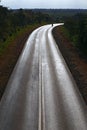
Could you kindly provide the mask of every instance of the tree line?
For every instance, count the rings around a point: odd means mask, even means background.
[[[48,15],[50,14],[46,14],[39,12],[35,12],[31,10],[27,9],[20,9],[14,10],[10,10],[6,7],[0,6],[0,41],[5,41],[8,36],[10,36],[18,30],[23,27],[27,26],[27,25],[42,24],[43,22],[46,23],[50,23],[52,18]]]
[[[70,39],[73,41],[74,45],[80,49],[83,53],[87,55],[87,14],[86,14],[79,13],[71,17],[66,17],[65,22],[65,26],[67,29],[68,30]]]

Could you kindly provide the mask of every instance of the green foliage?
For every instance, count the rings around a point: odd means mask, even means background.
[[[71,40],[72,40],[74,45],[78,47],[81,51],[87,55],[87,14],[78,14],[72,17],[68,17],[65,21],[65,26],[67,29],[70,35]]]
[[[31,25],[36,23],[39,24],[37,23],[42,24],[44,22],[48,23],[48,21],[49,23],[51,19],[49,15],[41,13],[42,12],[36,12],[38,13],[31,11],[33,10],[25,10],[21,9],[15,10],[8,10],[6,7],[0,6],[0,42],[4,41],[15,32],[18,30],[16,29],[29,25]]]
[[[12,33],[12,35],[7,38],[4,42],[0,42],[0,55],[2,55],[5,50],[5,48],[6,50],[8,46],[12,43],[13,43],[16,38],[17,37],[18,37],[25,34],[25,32],[28,32],[30,30],[31,31],[35,28],[39,26],[38,24],[33,24],[35,25],[28,25],[24,27],[20,28],[18,28],[16,32]]]

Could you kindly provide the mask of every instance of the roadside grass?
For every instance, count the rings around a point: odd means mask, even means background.
[[[69,39],[70,39],[70,35],[68,30],[63,26],[61,26],[60,29],[63,33],[63,35],[67,37]]]
[[[61,26],[60,29],[62,33],[63,31],[63,35],[69,40],[70,40],[73,45],[74,46],[78,48],[78,34],[71,35],[67,28],[65,26]]]

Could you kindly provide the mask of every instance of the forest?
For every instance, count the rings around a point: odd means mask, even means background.
[[[65,27],[68,31],[68,34],[70,39],[76,47],[80,49],[84,55],[85,54],[87,57],[87,14],[86,14],[79,13],[71,17],[66,17],[65,22]]]
[[[14,33],[21,28],[22,28],[28,25],[41,24],[42,22],[46,23],[44,22],[49,22],[51,21],[51,17],[47,14],[45,14],[38,12],[37,13],[32,11],[33,10],[29,10],[25,9],[26,10],[21,9],[13,10],[9,10],[8,8],[0,6],[0,43],[2,40],[2,42],[4,41],[10,36]]]

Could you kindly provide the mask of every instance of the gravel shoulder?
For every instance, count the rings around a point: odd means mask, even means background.
[[[74,47],[70,40],[66,37],[61,28],[62,27],[57,27],[53,29],[53,35],[56,42],[66,62],[76,82],[80,92],[86,103],[87,105],[87,59],[85,59],[78,49]]]

